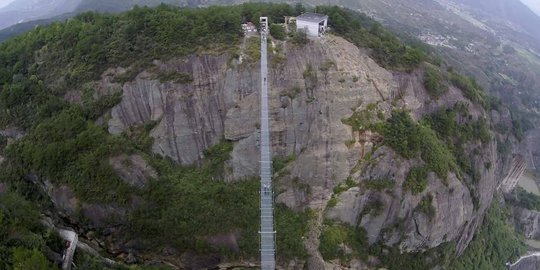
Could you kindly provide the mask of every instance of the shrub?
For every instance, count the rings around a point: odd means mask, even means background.
[[[247,39],[246,44],[245,50],[248,62],[255,62],[259,61],[261,56],[260,53],[260,44],[261,46],[259,39],[255,37],[251,37]]]
[[[423,198],[418,205],[415,210],[420,212],[426,215],[430,221],[434,218],[436,214],[436,210],[434,206],[433,205],[433,196],[430,194],[423,197]]]
[[[343,123],[350,126],[356,131],[364,131],[373,128],[372,124],[375,122],[375,114],[376,105],[374,104],[370,104],[365,110],[359,111],[355,111],[352,116],[346,119],[343,119],[342,122]],[[369,106],[372,105],[374,106]]]
[[[419,167],[413,167],[409,172],[404,183],[404,188],[411,191],[413,195],[415,195],[424,191],[427,186],[428,180],[427,182],[428,170],[425,166],[421,166]]]
[[[393,181],[389,179],[375,179],[371,180],[367,180],[363,182],[363,185],[366,189],[378,191],[378,192],[390,189],[394,186],[394,181]]]
[[[37,206],[13,191],[9,190],[0,195],[0,269],[53,269],[52,265],[46,258],[43,251],[49,248],[57,252],[62,252],[58,248],[57,234],[45,229],[40,222],[40,213]],[[3,170],[1,175],[2,181],[6,181],[8,176]]]
[[[339,259],[343,261],[349,261],[353,258],[359,258],[363,260],[367,260],[367,235],[365,230],[360,226],[355,229],[348,225],[336,223],[332,221],[326,220],[324,223],[320,238],[319,250],[325,260]],[[349,255],[342,249],[341,245],[347,245],[352,251]]]
[[[524,189],[523,188],[518,186],[513,192],[512,196],[508,196],[507,199],[511,202],[516,205],[527,209],[536,211],[540,211],[540,196],[537,195],[533,193],[528,192]]]
[[[309,39],[306,32],[302,30],[299,30],[295,32],[292,38],[293,43],[297,45],[302,46],[306,45],[309,43]]]
[[[291,154],[291,155],[285,157],[281,157],[277,156],[273,158],[273,162],[272,163],[273,167],[273,171],[277,173],[287,166],[287,164],[296,160],[296,156],[295,154]]]
[[[476,82],[473,78],[469,78],[459,74],[455,72],[450,72],[450,79],[453,85],[457,87],[462,90],[464,96],[473,102],[482,106],[486,109],[489,109],[489,101],[484,91]]]
[[[332,208],[336,206],[338,202],[338,201],[337,197],[333,194],[327,204],[327,208]]]
[[[52,265],[46,258],[43,253],[37,250],[32,250],[21,248],[14,248],[12,252],[13,252],[13,264],[14,268],[12,269],[21,270],[25,269],[46,270],[53,269]]]
[[[478,140],[486,145],[492,138],[487,122],[483,117],[476,121],[466,120],[470,119],[467,106],[461,103],[456,103],[453,108],[439,111],[430,116],[423,119],[422,123],[427,126],[431,127],[437,134],[439,138],[446,142],[446,145],[454,156],[458,166],[461,170],[471,176],[474,182],[479,179],[480,173],[475,168],[469,154],[465,153],[464,146],[467,142]],[[461,121],[458,124],[458,118]]]
[[[392,113],[392,117],[388,119],[384,126],[382,128],[382,132],[385,138],[385,142],[401,155],[406,158],[413,158],[418,155],[424,138],[420,136],[420,130],[417,124],[413,122],[408,113],[401,111]]]
[[[432,98],[437,99],[442,95],[448,91],[448,86],[445,82],[440,70],[434,67],[427,66],[424,73],[424,77],[423,82],[426,89],[428,93]]]
[[[357,185],[350,177],[346,179],[345,182],[341,183],[335,187],[334,186],[333,193],[337,195],[354,187]]]
[[[385,208],[385,206],[383,202],[379,200],[375,200],[368,202],[365,206],[361,214],[361,216],[367,215],[378,216],[382,214]]]
[[[285,29],[283,25],[275,24],[271,24],[270,27],[270,34],[276,39],[280,40],[284,40],[285,39],[287,35],[286,34]]]
[[[291,259],[295,258],[304,259],[307,255],[304,245],[303,240],[306,236],[308,232],[308,222],[311,217],[310,211],[306,211],[299,213],[294,212],[283,204],[276,204],[276,231],[278,231],[277,236],[277,243],[276,243],[280,250],[279,257],[285,259]]]
[[[452,170],[457,171],[458,168],[454,157],[446,145],[440,141],[434,131],[427,126],[416,123],[412,120],[408,113],[401,111],[392,112],[392,117],[388,119],[386,123],[378,128],[384,135],[386,143],[402,156],[406,158],[414,158],[419,154],[425,162],[427,167],[434,172],[441,178],[445,180],[449,171]]]
[[[159,80],[162,83],[167,82],[171,82],[179,84],[185,84],[189,83],[193,81],[193,78],[191,74],[182,72],[172,71],[170,72],[161,72],[157,74],[154,78]]]

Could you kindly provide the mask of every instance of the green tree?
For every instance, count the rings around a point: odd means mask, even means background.
[[[32,250],[21,248],[14,248],[13,251],[13,270],[26,270],[30,269],[35,270],[47,270],[54,269],[51,264],[42,253],[36,250]]]
[[[305,45],[309,43],[309,39],[307,36],[307,35],[306,31],[302,30],[299,30],[294,33],[292,41],[296,44],[301,46]]]
[[[273,37],[279,40],[283,40],[286,38],[286,34],[285,29],[283,25],[275,24],[271,24],[270,27],[270,32],[272,36]]]
[[[432,98],[437,99],[442,95],[448,91],[448,85],[445,83],[444,78],[441,72],[438,68],[427,66],[424,73],[424,85],[429,94]]]

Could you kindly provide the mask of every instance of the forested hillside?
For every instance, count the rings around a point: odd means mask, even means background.
[[[185,164],[169,156],[156,154],[156,140],[164,139],[155,133],[160,127],[181,117],[183,111],[194,112],[203,93],[212,97],[237,90],[227,78],[232,76],[234,81],[256,81],[250,72],[256,73],[256,45],[250,53],[249,39],[244,40],[241,23],[247,21],[257,22],[260,15],[268,15],[272,23],[282,23],[285,16],[295,16],[305,11],[305,7],[280,4],[245,4],[236,6],[189,9],[161,5],[155,8],[138,7],[115,16],[87,12],[63,22],[36,29],[0,44],[0,226],[0,268],[29,269],[47,269],[57,263],[62,253],[62,242],[53,230],[40,222],[47,216],[58,224],[75,228],[82,238],[102,248],[105,255],[121,262],[137,264],[164,260],[175,266],[213,267],[222,262],[243,263],[256,261],[258,250],[258,181],[256,174],[230,180],[235,149],[255,147],[255,140],[247,146],[239,145],[241,139],[211,130],[201,130],[219,139],[201,151],[192,164]],[[289,92],[275,94],[280,103],[275,110],[283,110],[289,106],[285,101],[308,108],[311,124],[324,116],[314,93],[346,93],[337,100],[350,100],[369,88],[373,103],[357,99],[346,117],[331,123],[345,127],[349,141],[339,137],[336,144],[357,159],[345,173],[347,182],[337,179],[319,186],[295,175],[311,158],[309,150],[324,143],[309,143],[292,153],[275,157],[275,171],[279,178],[280,194],[293,193],[302,200],[302,207],[291,207],[284,198],[276,209],[277,244],[280,264],[287,266],[293,261],[303,266],[318,251],[325,260],[350,265],[352,259],[368,264],[368,256],[379,257],[381,265],[398,270],[403,264],[423,270],[436,265],[450,265],[456,269],[468,269],[472,266],[499,267],[500,260],[518,256],[522,247],[503,221],[505,212],[497,208],[490,210],[485,224],[502,234],[490,235],[483,229],[465,252],[465,261],[457,262],[453,249],[466,247],[469,240],[454,232],[453,239],[435,240],[400,257],[399,241],[388,245],[391,232],[404,240],[407,231],[420,215],[428,226],[444,215],[444,206],[438,207],[436,193],[452,194],[455,190],[472,201],[465,211],[476,223],[463,220],[463,226],[473,231],[478,227],[493,195],[492,189],[504,169],[494,162],[507,162],[509,153],[497,148],[499,139],[513,140],[517,130],[495,131],[487,111],[508,112],[501,102],[486,95],[474,79],[460,75],[422,44],[405,44],[388,30],[364,15],[342,8],[324,6],[314,10],[330,16],[330,45],[303,38],[293,31],[274,40],[276,44],[271,57],[275,85],[292,75],[283,72],[286,61],[297,61],[299,77],[294,80],[295,88],[286,86]],[[111,132],[110,123],[115,108],[119,110],[137,83],[148,85],[140,96],[162,90],[171,96],[167,104],[187,100],[192,110],[174,109],[154,119],[136,122],[120,132]],[[367,73],[382,76],[361,78],[352,76],[337,67],[337,61],[301,54],[308,52],[325,52],[348,45],[366,56],[353,60],[369,66]],[[346,224],[327,215],[338,203],[340,194],[360,189],[369,196],[354,224]],[[408,108],[403,88],[391,95],[379,89],[380,80],[394,76],[420,81],[415,91],[428,93],[417,97],[429,107]],[[410,210],[397,220],[399,212],[394,211],[376,241],[368,240],[364,226],[392,206],[383,202],[401,196],[412,205]],[[366,174],[377,171],[378,159],[393,155],[406,169],[406,176],[387,170],[376,178]],[[227,124],[250,98],[247,93],[228,105],[220,115]],[[360,156],[351,130],[360,134],[375,134],[371,148]],[[105,266],[89,255],[78,252],[75,263],[83,269],[100,269]],[[486,242],[504,245],[489,252],[494,255],[478,264],[473,254],[484,251]],[[323,209],[309,206],[312,194],[322,190]],[[211,69],[214,62],[219,62],[220,77],[202,76],[200,70]],[[320,231],[320,246],[312,247],[306,243],[314,231]],[[124,176],[126,170],[140,172],[142,180],[131,182]],[[222,105],[215,98],[200,106],[209,111]],[[350,246],[351,253],[344,253],[343,246]],[[392,88],[393,82],[386,82],[383,87]],[[184,68],[191,61],[194,67]]]

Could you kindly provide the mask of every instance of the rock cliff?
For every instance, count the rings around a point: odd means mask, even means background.
[[[325,218],[353,225],[359,225],[365,229],[370,243],[380,242],[390,245],[399,245],[402,251],[418,251],[436,247],[444,242],[456,241],[458,253],[463,251],[482,222],[484,212],[491,202],[494,193],[510,164],[498,154],[496,144],[493,140],[484,146],[472,144],[468,146],[478,152],[472,159],[481,176],[473,188],[452,172],[444,182],[433,173],[429,173],[427,187],[422,193],[413,195],[402,188],[409,170],[421,162],[416,159],[406,160],[387,146],[380,147],[380,136],[370,132],[356,132],[342,120],[369,106],[376,106],[383,118],[388,118],[394,108],[408,110],[417,121],[427,114],[453,107],[458,101],[469,105],[471,118],[485,117],[482,108],[466,99],[458,88],[450,87],[449,91],[437,100],[431,100],[423,86],[421,69],[411,73],[391,72],[379,66],[362,50],[341,38],[329,36],[319,41],[313,41],[304,47],[280,42],[274,43],[269,79],[272,150],[275,158],[295,157],[282,169],[275,172],[277,200],[296,210],[313,209],[317,217],[311,224],[309,236],[305,243],[309,255],[308,268],[323,267],[324,262],[318,250],[320,228]],[[113,79],[118,70],[112,70],[104,74],[97,87],[100,93],[122,91],[122,101],[111,110],[107,118],[109,132],[119,134],[134,126],[157,122],[150,133],[154,141],[152,147],[153,152],[185,165],[197,163],[202,159],[204,151],[224,138],[235,144],[227,165],[225,180],[236,181],[258,174],[258,142],[259,80],[258,65],[224,55],[202,55],[154,63],[157,68],[142,72],[132,81],[123,84],[115,83]],[[141,185],[155,173],[144,164],[139,164],[132,178],[122,167],[116,170],[133,185]],[[161,82],[154,77],[158,72],[191,74],[193,82],[183,83]],[[362,188],[363,181],[385,178],[393,181],[393,187],[383,191],[375,191]],[[431,217],[416,210],[425,196],[431,196],[435,215]],[[380,214],[366,214],[367,206],[374,201],[382,202],[384,206]],[[354,181],[354,186],[335,194],[334,188],[346,181]],[[326,206],[333,196],[337,201],[336,206]],[[369,166],[364,162],[368,154],[372,162]],[[117,165],[122,163],[111,159]]]
[[[523,235],[524,235],[526,239],[531,239],[540,240],[540,214],[538,211],[530,210],[517,206],[512,206],[512,214],[514,221],[514,225],[517,230]]]

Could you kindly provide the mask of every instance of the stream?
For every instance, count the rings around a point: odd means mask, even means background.
[[[526,171],[525,171],[519,180],[518,185],[519,186],[523,188],[527,191],[539,196],[540,196],[540,190],[535,180],[535,177],[530,172]]]

